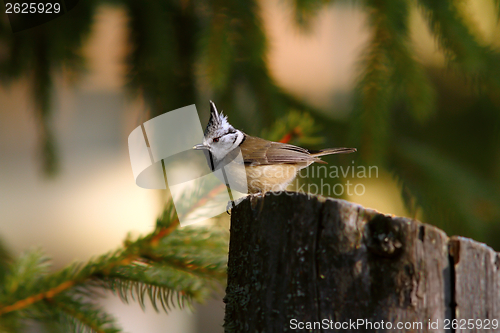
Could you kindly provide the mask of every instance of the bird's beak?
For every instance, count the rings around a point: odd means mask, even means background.
[[[191,149],[200,150],[207,150],[210,148],[207,146],[202,144],[198,144],[192,147],[194,148]]]

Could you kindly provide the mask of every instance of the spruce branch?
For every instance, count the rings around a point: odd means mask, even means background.
[[[0,22],[0,43],[2,47],[3,55],[0,59],[0,79],[7,83],[24,76],[29,80],[37,123],[38,141],[38,147],[37,152],[40,158],[43,174],[50,177],[54,176],[58,170],[56,139],[53,133],[51,115],[52,76],[54,72],[63,68],[70,71],[76,72],[82,69],[84,62],[80,51],[83,43],[89,34],[92,21],[92,16],[96,7],[96,1],[90,0],[79,5],[77,11],[70,11],[59,19],[13,34],[7,22]],[[20,16],[19,20],[27,19]]]
[[[500,210],[495,203],[500,201],[500,191],[482,175],[467,167],[459,164],[451,158],[429,145],[406,139],[396,143],[394,153],[400,156],[396,163],[405,164],[419,167],[419,173],[412,175],[407,172],[399,172],[398,175],[403,178],[405,187],[410,189],[419,206],[424,208],[424,216],[440,215],[442,223],[441,227],[452,230],[458,234],[468,234],[478,238],[485,238],[488,231],[486,227],[500,217]],[[462,219],[464,223],[456,223],[457,219]],[[395,170],[405,170],[400,167]],[[456,179],[462,180],[458,183]]]
[[[218,92],[226,89],[233,70],[236,41],[237,37],[232,30],[234,25],[234,21],[232,16],[225,1],[211,1],[208,6],[210,14],[203,17],[209,21],[206,27],[203,31],[198,44],[199,48],[200,67],[205,74],[211,88]]]
[[[139,2],[134,0],[119,0],[127,12],[129,19],[129,33],[128,40],[131,46],[131,50],[127,56],[126,63],[128,70],[128,86],[132,93],[140,92],[151,109],[152,117],[192,103],[196,98],[195,83],[193,79],[195,47],[195,37],[200,34],[192,3],[181,4],[177,2],[169,1],[145,0]]]
[[[302,28],[309,29],[312,18],[316,16],[317,14],[325,5],[334,2],[331,0],[292,0],[291,2],[293,7],[295,23]]]
[[[500,22],[500,0],[495,0],[494,2],[496,6],[497,14],[497,22]]]
[[[225,280],[225,271],[227,256],[227,233],[206,230],[202,228],[178,228],[179,222],[171,202],[157,220],[154,231],[135,240],[127,239],[121,248],[93,259],[85,264],[73,264],[55,273],[49,273],[49,259],[39,251],[30,251],[11,264],[0,294],[0,323],[12,313],[27,317],[43,320],[44,316],[39,313],[48,313],[60,319],[66,316],[72,320],[65,321],[75,329],[85,332],[119,332],[111,317],[86,300],[95,295],[100,290],[110,290],[126,301],[131,297],[145,307],[144,300],[148,296],[154,308],[158,311],[157,302],[167,311],[176,305],[182,307],[194,300],[201,301],[205,298]]]
[[[266,138],[272,141],[276,141],[284,143],[291,143],[301,145],[317,145],[323,142],[323,138],[316,135],[320,128],[315,122],[313,117],[308,112],[300,112],[296,110],[292,110],[286,115],[278,120],[268,129],[262,130],[262,137]]]
[[[366,5],[373,30],[373,34],[362,64],[363,71],[355,92],[355,111],[358,119],[353,125],[353,134],[358,142],[357,144],[365,161],[373,161],[383,162],[381,159],[385,154],[389,140],[390,127],[392,116],[391,111],[397,103],[404,102],[404,108],[417,120],[421,121],[426,119],[434,112],[435,93],[421,65],[412,56],[408,25],[409,19],[409,4],[405,1],[396,2],[384,1],[368,1]]]
[[[457,66],[463,72],[473,79],[481,79],[482,81],[493,85],[496,90],[500,89],[500,54],[489,46],[484,46],[479,44],[476,37],[461,17],[455,3],[449,0],[444,1],[419,0],[418,2],[428,22],[429,27],[436,38],[443,52],[451,64]]]
[[[357,141],[356,146],[360,147],[360,153],[366,161],[373,161],[382,156],[386,148],[389,119],[390,102],[392,101],[393,86],[390,80],[394,70],[386,50],[390,35],[383,21],[386,19],[384,14],[373,8],[372,17],[374,28],[374,32],[366,53],[363,65],[364,71],[355,91],[355,110],[357,115],[356,124],[353,124],[353,134]]]
[[[48,299],[47,303],[60,310],[58,314],[58,322],[65,326],[69,327],[73,332],[90,333],[116,333],[122,331],[118,327],[114,318],[103,311],[98,307],[81,298],[75,299],[68,297],[58,297],[54,299]]]

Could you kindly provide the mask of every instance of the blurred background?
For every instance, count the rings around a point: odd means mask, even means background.
[[[377,167],[377,176],[301,177],[300,182],[307,184],[363,184],[363,195],[343,193],[340,197],[386,213],[411,217],[440,227],[450,235],[469,236],[500,251],[500,3],[494,0],[342,1],[304,0],[168,0],[84,0],[64,16],[28,30],[12,33],[4,8],[0,15],[0,239],[14,255],[30,247],[42,247],[54,260],[54,269],[115,249],[129,232],[134,235],[150,232],[169,194],[136,187],[128,157],[127,136],[135,127],[157,115],[195,103],[202,123],[207,124],[209,113],[208,100],[212,100],[227,114],[232,125],[251,134],[313,148],[347,146],[359,149],[356,154],[323,158],[331,165],[342,167]],[[204,305],[195,305],[195,311],[181,310],[156,314],[150,306],[143,312],[137,304],[126,305],[110,294],[101,301],[127,332],[223,332],[223,294],[217,294]],[[210,222],[227,229],[229,217],[224,214]],[[32,332],[40,331],[33,323]]]

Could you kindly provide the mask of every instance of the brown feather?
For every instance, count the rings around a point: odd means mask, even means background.
[[[296,163],[303,164],[306,166],[314,162],[325,164],[328,164],[317,157],[332,154],[356,152],[356,149],[352,148],[329,148],[316,151],[310,151],[304,148],[284,143],[274,142],[251,136],[245,134],[245,140],[240,146],[245,164],[250,165],[264,165],[279,164]]]
[[[322,149],[318,151],[309,151],[312,157],[313,156],[317,157],[327,155],[333,154],[337,154],[352,153],[357,151],[357,149],[355,148],[325,148],[327,149]]]
[[[310,155],[307,149],[288,144],[270,141],[256,137],[245,135],[245,141],[240,146],[245,164],[258,165],[283,164],[290,163],[302,163],[307,165],[313,162],[322,162],[319,158]]]

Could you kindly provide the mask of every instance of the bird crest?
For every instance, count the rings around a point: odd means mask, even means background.
[[[220,131],[226,132],[232,127],[227,120],[227,116],[223,115],[222,111],[219,113],[216,106],[214,102],[210,101],[210,111],[211,109],[210,117],[209,121],[204,133],[205,137],[208,134],[214,133]]]

